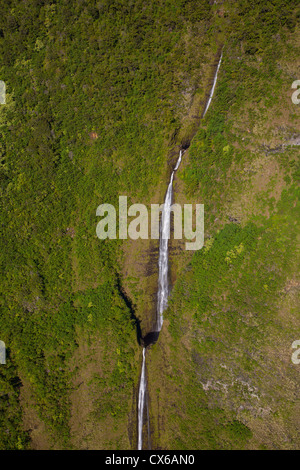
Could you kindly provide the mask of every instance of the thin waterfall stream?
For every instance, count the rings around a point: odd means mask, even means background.
[[[146,384],[145,363],[145,355],[146,349],[144,346],[143,350],[142,367],[141,371],[140,386],[139,390],[138,407],[138,414],[139,412],[138,419],[138,450],[142,450],[142,438],[143,418],[144,406],[146,390]]]
[[[158,279],[157,310],[156,331],[149,334],[150,338],[144,345],[142,355],[142,364],[138,400],[138,450],[142,450],[143,446],[143,430],[145,405],[147,394],[146,359],[146,349],[152,338],[156,340],[163,325],[163,311],[167,308],[169,291],[169,284],[168,275],[169,271],[168,248],[168,241],[170,237],[170,231],[171,209],[173,193],[173,183],[174,175],[178,169],[184,152],[181,148],[177,162],[172,173],[165,197],[160,226],[159,253],[158,268],[159,272]],[[214,77],[213,83],[205,109],[203,113],[202,118],[206,115],[212,100],[222,59],[222,52],[220,57]],[[148,423],[148,434],[149,432],[149,421]]]

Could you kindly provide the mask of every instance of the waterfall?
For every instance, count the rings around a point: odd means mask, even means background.
[[[145,363],[145,346],[143,349],[143,354],[142,365],[140,383],[139,391],[138,404],[138,450],[142,450],[142,438],[143,422],[144,408],[146,389],[146,384]]]
[[[170,221],[173,190],[173,181],[175,172],[177,171],[181,162],[184,151],[180,150],[178,159],[174,169],[172,172],[169,184],[167,190],[163,206],[160,230],[159,256],[158,265],[159,270],[157,304],[157,312],[156,329],[159,333],[163,324],[163,313],[167,306],[169,292],[168,271],[168,241],[170,237]],[[143,351],[143,356],[138,401],[138,450],[141,450],[143,442],[142,440],[143,422],[146,391],[146,386],[145,359],[146,349],[144,346]],[[223,52],[220,57],[207,103],[202,118],[206,115],[212,100],[222,59]]]
[[[173,190],[173,182],[174,174],[177,170],[181,162],[183,151],[180,150],[178,159],[175,167],[171,175],[169,185],[167,190],[163,207],[160,231],[159,262],[158,260],[159,274],[158,286],[157,307],[157,331],[161,330],[163,322],[163,312],[167,307],[167,303],[169,291],[168,276],[168,242],[170,235],[170,221]]]
[[[222,50],[220,57],[217,68],[215,74],[213,83],[208,100],[202,117],[204,117],[206,114],[208,110],[211,103],[215,88],[217,80],[218,74],[222,59],[223,53],[223,51]]]

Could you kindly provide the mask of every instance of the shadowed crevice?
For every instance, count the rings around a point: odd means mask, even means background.
[[[119,293],[121,297],[124,301],[130,312],[130,317],[136,329],[136,335],[137,341],[140,346],[142,345],[142,336],[140,324],[141,321],[136,317],[134,307],[131,300],[130,299],[125,292],[121,284],[120,276],[117,273],[117,286]]]
[[[159,335],[159,331],[151,331],[145,335],[142,339],[143,346],[146,348],[152,344],[156,343],[158,339]]]

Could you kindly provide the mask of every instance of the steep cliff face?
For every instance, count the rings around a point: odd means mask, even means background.
[[[3,216],[1,235],[1,304],[0,331],[7,348],[7,366],[0,365],[0,448],[136,449],[137,397],[142,350],[137,342],[152,329],[156,316],[158,240],[99,240],[96,235],[98,204],[109,203],[117,207],[119,195],[128,195],[128,203],[162,203],[181,146],[187,149],[174,182],[175,203],[205,204],[205,248],[195,253],[185,251],[184,241],[170,240],[170,277],[172,293],[160,339],[147,353],[151,448],[297,448],[298,412],[296,402],[298,366],[291,361],[292,343],[299,338],[296,259],[299,134],[299,106],[291,101],[291,83],[299,77],[299,10],[286,0],[272,2],[175,0],[168,2],[113,0],[100,2],[59,0],[55,3],[13,0],[3,5],[0,20],[0,79],[6,83],[6,105],[0,104],[0,175]],[[224,45],[224,57],[214,99],[207,117],[201,120],[220,50]]]

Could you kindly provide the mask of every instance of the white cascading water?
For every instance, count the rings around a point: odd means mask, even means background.
[[[223,51],[222,50],[220,57],[217,68],[215,74],[212,88],[211,89],[209,97],[202,117],[204,117],[206,114],[208,110],[211,103],[215,88],[218,74],[222,59],[223,53]]]
[[[170,236],[170,220],[173,190],[173,184],[174,174],[179,167],[183,154],[183,150],[180,150],[178,160],[172,173],[166,194],[162,214],[160,232],[159,257],[158,265],[159,271],[158,287],[157,306],[157,321],[156,328],[158,332],[161,330],[163,322],[163,313],[167,306],[167,302],[169,293],[168,272],[168,240]],[[145,347],[144,347],[139,391],[138,406],[138,450],[142,450],[142,439],[143,421],[146,390],[145,356]],[[221,54],[210,93],[202,118],[206,115],[212,100],[222,59],[222,52]]]
[[[158,263],[159,271],[158,287],[157,306],[157,331],[161,330],[163,322],[163,312],[167,307],[167,303],[169,291],[168,274],[168,242],[170,235],[170,219],[171,213],[170,208],[172,204],[173,188],[173,180],[175,171],[178,169],[182,158],[183,151],[180,150],[178,159],[175,167],[172,173],[168,188],[166,194],[162,214],[160,233],[159,259]]]

